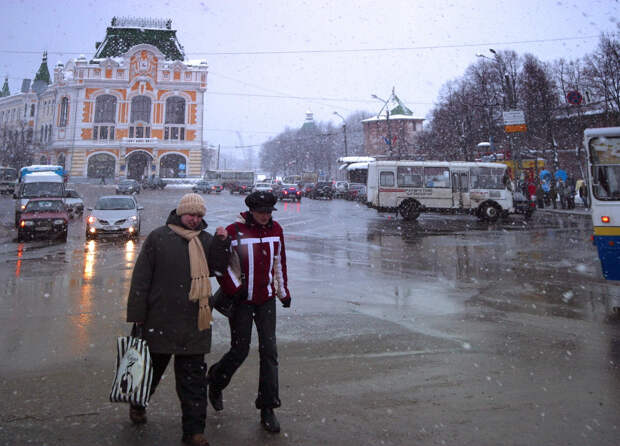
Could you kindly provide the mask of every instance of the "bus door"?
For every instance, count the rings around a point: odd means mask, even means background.
[[[469,184],[469,169],[465,168],[461,169],[451,169],[452,197],[452,204],[453,208],[464,208],[466,209],[470,207]]]

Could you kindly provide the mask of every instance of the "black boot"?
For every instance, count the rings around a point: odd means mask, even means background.
[[[132,422],[137,425],[147,423],[146,409],[145,407],[139,406],[130,405],[129,416]]]
[[[223,398],[222,391],[218,389],[210,383],[208,385],[208,397],[211,404],[214,410],[219,411],[223,411]]]
[[[272,408],[262,408],[261,411],[261,423],[264,429],[269,432],[274,433],[280,433],[280,425],[278,420]]]

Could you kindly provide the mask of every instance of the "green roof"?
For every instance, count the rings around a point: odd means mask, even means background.
[[[36,75],[35,76],[34,81],[45,81],[48,85],[51,83],[49,70],[47,64],[47,52],[44,52],[43,55],[42,62],[38,71]]]
[[[131,47],[141,44],[149,44],[155,46],[166,56],[167,60],[184,60],[184,55],[183,48],[180,44],[176,36],[176,30],[171,29],[171,20],[167,20],[163,26],[157,23],[155,25],[147,19],[142,19],[145,23],[141,23],[141,19],[120,19],[112,18],[111,26],[107,28],[106,35],[104,41],[96,45],[97,49],[93,59],[98,59],[110,57],[119,57],[128,51]]]
[[[413,112],[408,108],[405,105],[394,93],[393,96],[393,100],[396,102],[397,106],[390,110],[390,114],[395,115],[405,115],[412,116]]]
[[[5,78],[4,84],[1,91],[0,92],[0,97],[3,97],[10,96],[10,93],[8,83],[8,78]]]

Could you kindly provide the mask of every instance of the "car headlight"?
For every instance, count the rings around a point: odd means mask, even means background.
[[[133,217],[132,215],[130,219],[135,222],[136,221],[138,220],[138,217],[134,215]]]
[[[26,206],[27,205],[21,205],[21,209],[22,211],[25,210]]]
[[[88,223],[91,224],[95,223],[97,219],[93,216],[89,216],[87,220]]]
[[[53,224],[56,225],[61,225],[65,224],[65,220],[61,219],[57,219],[53,221]]]

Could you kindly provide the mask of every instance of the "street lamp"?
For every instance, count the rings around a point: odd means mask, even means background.
[[[374,94],[372,94],[371,97],[380,101],[384,103],[383,107],[379,111],[376,118],[378,118],[385,107],[386,113],[386,122],[388,134],[387,140],[388,148],[390,155],[393,155],[392,144],[391,132],[389,119],[390,115],[390,111],[388,105],[389,99],[391,99],[391,95],[387,101],[381,98]],[[400,161],[400,146],[399,149],[399,154],[398,158]]]
[[[348,156],[347,145],[347,139],[346,126],[346,122],[345,118],[341,116],[338,112],[334,112],[332,113],[342,119],[343,123],[344,143],[344,152],[346,158]]]

